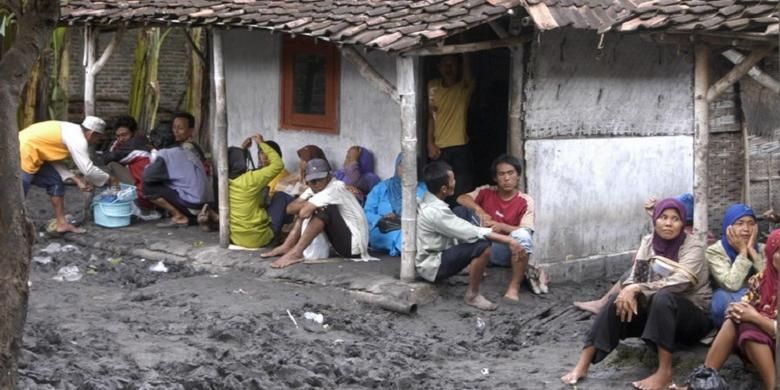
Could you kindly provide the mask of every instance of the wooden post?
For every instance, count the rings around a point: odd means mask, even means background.
[[[96,101],[95,94],[95,81],[96,77],[121,41],[124,33],[124,27],[120,27],[117,31],[113,33],[112,40],[101,55],[100,59],[97,59],[98,41],[98,31],[94,26],[88,25],[85,29],[84,36],[85,54],[83,64],[85,69],[84,100],[84,115],[95,115],[95,105]]]
[[[780,359],[777,358],[780,356],[780,343],[776,343],[775,348],[775,390],[780,390],[780,381],[777,379],[780,378]],[[780,327],[778,319],[780,319],[780,312],[778,312],[775,322],[775,336],[780,335]],[[778,59],[780,62],[780,33],[778,33]],[[780,289],[778,289],[777,294],[778,300],[775,302],[780,302]],[[780,14],[776,13],[776,17],[779,25],[780,23]],[[770,206],[771,204],[771,198],[770,200]],[[767,261],[771,261],[768,258]]]
[[[345,46],[340,49],[343,56],[354,64],[361,75],[382,92],[391,97],[396,103],[401,103],[396,88],[383,76],[354,48]]]
[[[751,204],[750,183],[750,156],[748,130],[746,123],[743,117],[742,124],[743,150],[744,151],[743,160],[743,186],[742,203],[750,205]]]
[[[524,72],[524,48],[521,46],[510,48],[510,82],[509,91],[508,140],[509,146],[507,152],[525,162],[524,139],[522,117],[522,107]],[[520,189],[526,192],[526,176],[525,168],[520,181]]]
[[[402,161],[402,181],[403,193],[402,214],[401,218],[403,242],[400,277],[402,281],[410,282],[415,280],[416,232],[417,202],[416,197],[417,175],[417,122],[416,69],[414,57],[398,57],[396,62],[397,68],[397,88],[400,98],[402,132],[401,146],[403,154]]]
[[[229,220],[227,142],[227,119],[225,87],[223,57],[222,52],[222,32],[218,29],[212,29],[213,40],[212,44],[213,54],[213,75],[215,90],[215,103],[216,101],[212,149],[216,162],[218,186],[219,235],[220,247],[227,248],[229,244]]]
[[[694,209],[694,233],[700,238],[702,242],[706,242],[706,237],[708,229],[708,179],[707,174],[709,131],[709,105],[707,99],[707,93],[709,86],[710,47],[701,44],[696,46],[695,53],[694,98],[694,121],[695,125],[694,142],[694,184],[693,182],[695,204]]]
[[[773,48],[771,46],[759,49],[756,49],[750,53],[747,57],[724,76],[710,87],[706,95],[707,101],[710,102],[714,101],[719,95],[739,80],[753,68],[757,63],[771,52]]]

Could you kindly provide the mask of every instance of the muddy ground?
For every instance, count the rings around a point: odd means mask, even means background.
[[[417,389],[564,389],[557,378],[575,363],[584,333],[588,331],[592,318],[569,305],[573,297],[592,298],[607,290],[611,281],[564,285],[552,284],[551,294],[540,297],[525,291],[520,305],[502,304],[497,312],[485,313],[466,307],[461,300],[466,281],[460,278],[440,287],[441,299],[421,307],[416,315],[403,315],[355,302],[344,290],[275,280],[245,272],[199,273],[185,266],[170,266],[167,273],[149,271],[154,262],[134,257],[125,257],[83,246],[63,247],[72,243],[41,236],[33,255],[52,258],[51,264],[32,263],[32,286],[19,375],[21,389],[267,389],[300,388],[354,389],[374,388]],[[590,377],[577,388],[589,389],[630,388],[630,382],[650,374],[655,356],[635,340],[628,340],[605,362],[593,368]],[[759,383],[732,357],[724,372],[733,388],[759,388]],[[34,188],[26,203],[39,227],[52,215],[43,192]],[[677,354],[675,360],[678,380],[703,360],[704,347]],[[492,268],[484,286],[487,297],[497,300],[503,286],[493,283],[504,270]],[[76,281],[53,280],[61,267],[77,265],[83,277]],[[79,218],[77,191],[69,188],[68,211]],[[306,311],[324,316],[323,324],[304,318]],[[60,244],[60,251],[41,252],[52,243]]]

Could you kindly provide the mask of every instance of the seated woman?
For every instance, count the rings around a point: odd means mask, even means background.
[[[774,357],[776,334],[778,269],[780,266],[780,230],[774,230],[769,236],[765,249],[766,268],[761,272],[751,277],[748,283],[748,290],[741,302],[732,303],[726,311],[726,318],[707,354],[704,365],[715,370],[719,370],[732,352],[736,349],[741,356],[755,366],[767,390],[775,388],[775,368]]]
[[[734,204],[728,208],[723,219],[721,239],[709,247],[706,252],[706,257],[708,261],[714,288],[710,310],[710,314],[715,326],[719,328],[723,324],[725,312],[731,303],[740,301],[747,291],[747,281],[750,276],[763,270],[765,261],[760,253],[761,249],[757,243],[758,229],[754,212],[749,206],[742,204]]]
[[[149,135],[156,150],[152,163],[145,170],[143,175],[145,195],[147,199],[157,206],[168,211],[171,217],[169,221],[158,224],[158,227],[185,227],[195,221],[195,214],[206,202],[209,191],[208,187],[209,183],[204,167],[197,155],[175,143],[175,139],[170,127],[160,126]]]
[[[657,348],[658,368],[654,374],[632,385],[639,389],[665,389],[672,381],[672,355],[679,342],[695,343],[711,330],[711,322],[706,312],[711,294],[703,244],[693,236],[685,233],[683,227],[686,215],[684,205],[675,199],[658,201],[653,212],[654,232],[642,239],[630,276],[622,285],[619,294],[611,295],[607,304],[597,315],[575,368],[560,378],[565,384],[573,385],[586,376],[591,364],[600,362],[616,347],[621,339],[632,337],[640,337],[652,347]]]
[[[401,162],[402,156],[400,153],[395,160],[395,176],[378,183],[368,194],[364,207],[369,227],[369,245],[370,249],[385,251],[391,256],[399,256],[402,249],[402,235],[400,230],[402,207],[402,186],[401,179],[402,171]],[[421,199],[425,195],[426,188],[424,183],[417,183],[417,198]]]
[[[337,170],[334,174],[335,178],[345,183],[347,187],[356,197],[361,204],[365,202],[365,197],[380,180],[378,176],[374,173],[374,156],[372,152],[364,147],[357,146],[353,146],[348,149],[342,169]]]

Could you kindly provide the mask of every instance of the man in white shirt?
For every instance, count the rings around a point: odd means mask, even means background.
[[[320,233],[324,232],[336,253],[341,257],[371,259],[368,253],[368,224],[362,208],[354,196],[342,182],[333,179],[328,162],[322,159],[312,159],[307,163],[304,178],[309,188],[287,207],[288,213],[297,215],[298,219],[284,243],[280,246],[260,256],[265,257],[282,256],[270,265],[275,268],[283,268],[304,261],[304,251]],[[304,220],[308,220],[307,227],[303,228]]]
[[[72,225],[65,220],[64,201],[64,181],[72,180],[83,191],[91,191],[92,186],[102,186],[111,179],[110,175],[94,165],[89,156],[88,144],[98,144],[102,139],[106,124],[102,119],[88,115],[81,124],[59,121],[47,121],[34,124],[19,132],[20,152],[23,187],[26,194],[32,184],[46,189],[55,212],[56,228],[57,233],[73,232],[82,234],[85,230]],[[83,175],[83,179],[70,172],[62,162],[69,156]]]

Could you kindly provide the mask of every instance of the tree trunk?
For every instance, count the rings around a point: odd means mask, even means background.
[[[18,30],[14,43],[0,60],[0,111],[0,152],[3,156],[0,160],[0,182],[5,183],[0,188],[0,247],[4,252],[0,262],[0,389],[16,389],[17,373],[17,361],[22,343],[23,328],[25,322],[29,289],[28,285],[30,253],[34,232],[22,206],[24,199],[21,187],[18,135],[16,116],[20,95],[33,66],[51,38],[51,33],[59,16],[59,0],[39,0],[23,2],[10,2],[11,11],[16,15]]]

